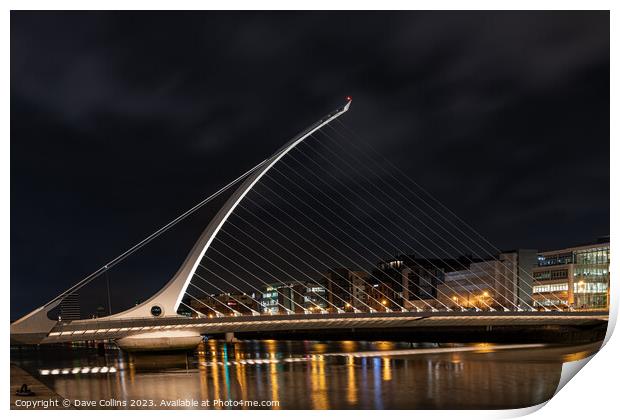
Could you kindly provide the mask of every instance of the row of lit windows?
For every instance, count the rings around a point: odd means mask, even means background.
[[[609,273],[607,268],[591,268],[587,267],[583,268],[580,267],[575,269],[574,274],[575,277],[586,276],[586,277],[591,276],[605,276]]]
[[[575,293],[606,293],[608,287],[607,283],[599,282],[580,282],[573,285],[573,289]],[[568,283],[560,283],[562,284],[557,284],[537,285],[533,287],[533,293],[543,293],[562,292],[568,290]]]
[[[607,276],[609,271],[605,268],[576,268],[573,274],[574,277],[588,277]],[[550,271],[534,272],[534,279],[537,280],[564,279],[568,277],[568,270],[553,270],[555,271]]]
[[[536,293],[544,293],[560,291],[567,291],[568,289],[568,284],[564,283],[560,284],[540,285],[538,285],[533,287],[533,292]]]
[[[548,266],[570,264],[574,263],[579,264],[607,264],[610,260],[610,247],[602,247],[598,248],[592,248],[585,250],[567,253],[551,255],[538,255],[538,266]]]
[[[599,282],[581,282],[574,284],[574,293],[606,293],[608,287],[607,283]]]
[[[609,263],[609,257],[610,251],[609,247],[604,247],[606,248],[590,249],[586,250],[575,253],[575,262],[578,264],[605,264]]]
[[[566,270],[553,270],[551,271],[535,272],[533,277],[537,280],[560,279],[564,279],[568,277],[568,271]]]
[[[538,257],[538,266],[545,266],[558,265],[569,264],[573,263],[573,253],[569,253],[565,254],[559,254],[546,256],[540,255]]]

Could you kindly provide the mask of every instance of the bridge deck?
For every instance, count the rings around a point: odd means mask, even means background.
[[[62,323],[58,323],[42,343],[52,343],[91,340],[116,339],[141,333],[171,330],[191,330],[204,334],[214,334],[231,332],[333,329],[372,328],[444,327],[552,325],[570,325],[574,326],[608,321],[608,313],[604,312],[472,312],[448,312],[444,313],[430,312],[384,312],[380,313],[360,313],[320,314],[305,315],[305,314],[247,316],[216,318],[188,318],[184,317],[142,318],[103,321],[93,320],[84,320]]]

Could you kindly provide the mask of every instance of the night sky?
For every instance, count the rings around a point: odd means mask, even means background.
[[[417,182],[501,249],[529,248],[552,249],[590,242],[609,233],[609,12],[314,12],[296,13],[274,12],[11,12],[11,307],[12,319],[34,309],[271,154],[294,135],[353,96],[352,108],[341,120],[386,159]],[[172,275],[214,213],[219,200],[159,240],[153,251],[136,255],[122,276],[111,273],[113,290],[157,290]],[[357,165],[356,179],[382,177],[365,165]]]

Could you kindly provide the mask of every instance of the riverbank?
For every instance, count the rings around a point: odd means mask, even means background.
[[[21,410],[26,409],[69,409],[73,407],[67,407],[62,403],[65,399],[56,393],[51,389],[24,370],[15,365],[11,364],[10,369],[10,391],[11,409]],[[24,383],[34,394],[31,396],[19,396],[15,393],[21,388]]]

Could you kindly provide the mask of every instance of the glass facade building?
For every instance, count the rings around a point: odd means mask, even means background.
[[[610,277],[609,273],[610,253],[609,241],[594,244],[554,251],[539,253],[536,267],[533,272],[535,282],[533,287],[535,306],[555,309],[555,307],[568,308],[576,310],[593,310],[608,309]]]

